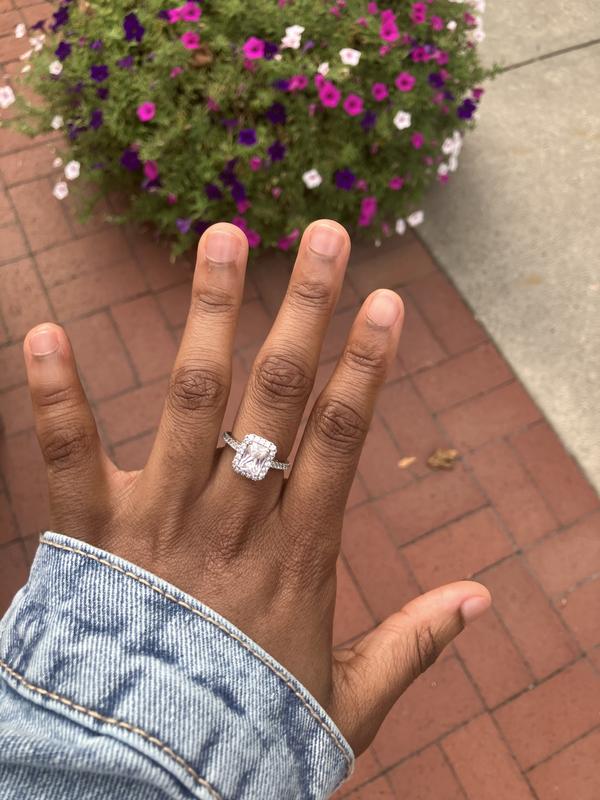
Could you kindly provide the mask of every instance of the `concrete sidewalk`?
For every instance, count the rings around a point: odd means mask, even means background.
[[[459,170],[447,186],[435,190],[427,201],[423,238],[464,296],[597,489],[600,485],[600,223],[600,94],[600,4],[594,0],[534,2],[491,3],[486,12],[486,40],[482,48],[487,64],[496,62],[510,68],[490,85],[482,103],[478,130],[466,139]]]

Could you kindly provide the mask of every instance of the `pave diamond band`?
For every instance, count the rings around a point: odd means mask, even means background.
[[[235,439],[231,432],[223,432],[223,439],[236,453],[232,462],[232,466],[235,472],[254,481],[262,480],[266,475],[269,469],[277,469],[284,470],[290,467],[289,463],[277,461],[275,458],[277,451],[276,445],[268,440],[255,434],[247,434],[241,442]]]

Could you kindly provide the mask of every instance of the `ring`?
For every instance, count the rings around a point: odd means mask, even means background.
[[[232,464],[233,470],[240,475],[255,481],[263,480],[270,468],[284,470],[289,468],[289,463],[275,460],[277,449],[276,445],[270,441],[255,434],[247,434],[241,442],[235,439],[231,432],[223,432],[223,438],[227,445],[236,451]]]

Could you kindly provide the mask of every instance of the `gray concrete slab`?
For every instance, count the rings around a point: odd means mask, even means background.
[[[600,0],[523,0],[488,0],[484,17],[486,37],[480,48],[485,63],[498,62],[504,66],[517,63],[600,38]]]
[[[426,222],[418,230],[475,311],[562,438],[600,492],[600,94],[600,44],[504,73],[491,85],[482,104],[478,129],[466,139],[458,169],[447,186],[434,189],[426,203]]]

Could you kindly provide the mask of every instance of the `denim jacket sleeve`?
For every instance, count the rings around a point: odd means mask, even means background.
[[[70,800],[74,798],[124,800],[186,799],[213,800],[315,800],[328,797],[353,769],[353,753],[337,727],[307,690],[283,667],[237,628],[206,606],[156,576],[120,558],[78,540],[47,531],[42,537],[28,583],[20,590],[0,625],[0,797],[4,800]]]

